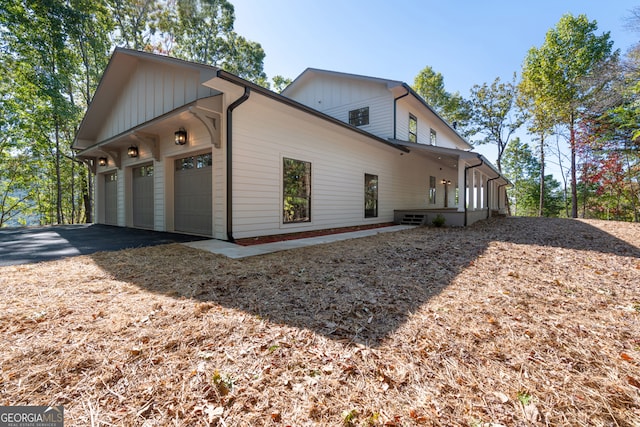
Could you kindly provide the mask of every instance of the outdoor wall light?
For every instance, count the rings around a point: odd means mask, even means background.
[[[106,166],[108,162],[108,159],[105,157],[99,157],[98,160],[98,165],[101,166]]]
[[[175,132],[175,144],[178,145],[185,145],[187,141],[187,133],[185,129],[184,128],[180,128],[179,130]]]
[[[132,145],[128,148],[127,153],[130,158],[134,158],[138,157],[138,149],[137,147]]]

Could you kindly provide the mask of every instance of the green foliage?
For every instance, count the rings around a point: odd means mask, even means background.
[[[560,20],[555,27],[547,32],[544,42],[540,48],[531,48],[524,62],[523,69],[523,80],[520,86],[524,94],[523,104],[527,106],[530,113],[535,119],[530,127],[536,133],[546,135],[554,124],[560,125],[568,129],[571,154],[572,217],[577,217],[577,197],[576,150],[575,129],[581,118],[580,113],[591,99],[599,94],[602,84],[588,78],[613,57],[612,48],[613,44],[608,33],[596,36],[597,26],[596,21],[589,21],[585,15],[574,16],[566,13]]]
[[[263,65],[265,53],[260,44],[246,39],[234,31],[235,14],[233,5],[225,0],[176,0],[176,13],[169,8],[157,19],[157,28],[168,42],[161,44],[160,49],[176,57],[219,67],[262,86],[268,87],[267,77],[263,70]]]
[[[115,45],[136,49],[173,54],[182,58],[218,66],[264,86],[268,85],[263,69],[264,52],[259,44],[245,39],[233,31],[234,16],[232,4],[224,0],[179,0],[168,2],[157,0],[108,0],[97,2],[82,0],[56,0],[38,1],[0,0],[0,180],[0,227],[10,219],[25,218],[35,215],[37,223],[43,224],[91,221],[91,175],[88,169],[77,160],[70,147],[83,113],[90,102]]]
[[[412,88],[444,119],[451,124],[456,124],[456,129],[462,136],[467,137],[470,135],[469,123],[471,119],[471,114],[469,102],[464,99],[458,92],[450,93],[445,90],[444,79],[441,73],[436,73],[430,66],[426,66],[415,78]]]
[[[523,406],[527,406],[531,403],[532,397],[528,392],[524,391],[521,391],[517,393],[517,398]]]
[[[444,216],[440,214],[437,214],[435,218],[432,221],[433,226],[436,227],[441,227],[445,224],[446,220]]]
[[[281,93],[286,87],[292,83],[292,79],[290,78],[286,78],[280,75],[277,75],[272,78],[273,87],[272,90],[278,93]]]
[[[475,141],[479,144],[496,144],[498,149],[497,160],[498,169],[502,172],[502,157],[512,135],[524,122],[524,115],[516,103],[517,95],[517,89],[514,76],[514,82],[503,83],[497,77],[492,84],[475,85],[471,90],[471,97],[470,102],[472,114],[472,123],[474,127],[474,132],[484,137]]]
[[[513,215],[522,216],[537,216],[541,213],[539,209],[540,191],[540,164],[533,154],[529,146],[521,142],[519,138],[515,138],[505,151],[504,162],[504,172],[514,185],[507,190]],[[544,195],[545,203],[542,212],[542,216],[558,216],[563,207],[560,183],[555,180],[552,175],[546,175],[544,179]]]

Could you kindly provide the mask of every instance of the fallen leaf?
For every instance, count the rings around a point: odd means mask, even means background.
[[[537,421],[539,417],[539,410],[538,410],[536,405],[534,404],[529,404],[524,407],[524,413],[527,420],[533,423],[537,422]]]
[[[630,376],[627,376],[627,380],[629,384],[639,389],[640,389],[640,381]]]
[[[633,361],[634,359],[626,353],[621,353],[620,356],[623,360],[628,361]]]
[[[503,404],[508,402],[509,400],[508,396],[506,394],[499,392],[493,392],[494,396]]]

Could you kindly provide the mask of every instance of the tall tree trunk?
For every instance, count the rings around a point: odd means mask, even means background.
[[[571,182],[572,204],[572,218],[577,218],[578,216],[577,184],[576,161],[576,149],[575,126],[575,114],[576,113],[572,112],[570,118],[570,137],[571,159]]]
[[[60,138],[60,127],[58,118],[56,116],[55,121],[55,144],[56,148],[55,161],[56,189],[56,216],[57,224],[63,224],[62,205],[62,196],[61,173],[61,167]]]
[[[544,135],[545,134],[541,133],[540,138],[540,185],[539,192],[540,190],[539,201],[539,210],[538,214],[540,218],[544,215],[544,199],[545,179],[544,181],[545,173],[545,164]]]

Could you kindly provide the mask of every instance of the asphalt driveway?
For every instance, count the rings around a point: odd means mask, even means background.
[[[95,224],[83,224],[29,228],[20,228],[0,229],[0,266],[31,263],[58,259],[71,256],[89,254],[101,251],[110,251],[172,243],[196,241],[206,239],[202,237],[177,234]]]

